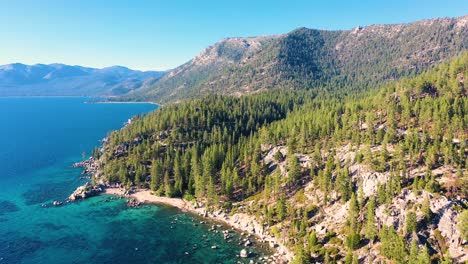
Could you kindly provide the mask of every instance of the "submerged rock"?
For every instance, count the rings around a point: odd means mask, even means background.
[[[132,207],[136,207],[140,206],[141,203],[136,199],[134,198],[132,198],[127,201],[127,206]]]

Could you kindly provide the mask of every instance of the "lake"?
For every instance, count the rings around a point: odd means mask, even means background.
[[[231,242],[225,241],[221,232],[217,233],[209,232],[210,224],[200,224],[201,219],[197,216],[185,213],[168,206],[145,205],[137,209],[127,207],[125,200],[109,196],[98,196],[83,201],[56,207],[52,206],[42,207],[56,200],[64,200],[78,186],[85,182],[81,174],[82,170],[71,165],[89,155],[94,147],[99,146],[101,140],[109,131],[121,128],[130,117],[155,110],[158,106],[150,104],[88,103],[89,98],[63,97],[37,98],[0,98],[0,263],[234,263],[240,260],[236,256],[242,248],[238,243],[240,236],[234,233]],[[210,249],[215,244],[218,249]]]

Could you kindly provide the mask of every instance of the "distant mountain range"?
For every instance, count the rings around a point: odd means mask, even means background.
[[[73,66],[61,64],[51,64],[47,65],[43,64],[28,65],[17,63],[0,66],[0,96],[116,96],[125,94],[132,90],[145,85],[145,82],[151,82],[158,79],[165,74],[165,72],[151,71],[139,71],[133,70],[120,66],[114,66],[100,69],[78,66]]]
[[[463,51],[468,49],[468,15],[457,18],[443,18],[426,20],[405,24],[383,25],[373,25],[346,30],[330,31],[302,28],[297,29],[283,35],[224,39],[205,50],[188,62],[174,69],[160,79],[147,82],[140,88],[131,92],[121,100],[151,100],[164,103],[202,96],[208,94],[242,95],[276,88],[281,89],[322,89],[330,91],[344,93],[372,88],[384,82],[420,73],[443,61],[447,60]]]

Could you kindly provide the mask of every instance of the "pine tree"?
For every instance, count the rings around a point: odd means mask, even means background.
[[[174,193],[174,191],[172,183],[170,180],[169,173],[166,171],[164,178],[164,192],[166,197],[173,197]]]
[[[358,218],[359,210],[357,200],[354,193],[352,193],[351,198],[349,204],[349,209],[347,221],[347,226],[348,228],[346,242],[347,242],[347,246],[351,249],[357,249],[360,243],[360,236],[359,231]]]
[[[324,258],[324,262],[325,264],[329,264],[332,263],[330,259],[329,252],[330,251],[326,250]]]
[[[352,191],[352,187],[351,178],[349,174],[349,170],[348,167],[344,168],[338,172],[336,180],[337,189],[338,191],[341,195],[341,200],[343,203],[347,201],[350,197]]]
[[[289,168],[288,177],[288,183],[291,185],[295,184],[297,180],[298,180],[300,176],[300,172],[299,161],[297,157],[295,155],[291,154],[292,155],[288,155],[288,170]]]
[[[345,257],[345,264],[352,264],[353,258],[353,253],[351,249],[348,249],[347,253]]]
[[[207,196],[209,203],[209,204],[213,205],[217,205],[219,201],[218,200],[218,196],[216,192],[214,183],[212,178],[211,176],[208,180],[207,187]]]
[[[419,190],[419,186],[420,188],[419,181],[419,177],[417,176],[415,176],[413,181],[412,188],[414,192],[420,191]]]
[[[421,253],[419,254],[418,259],[418,263],[421,264],[431,263],[430,256],[428,252],[427,246],[425,245],[424,245]]]
[[[434,174],[430,171],[429,172],[429,178],[425,186],[425,189],[429,192],[430,192],[434,193],[438,191],[438,186],[436,181],[435,178]]]
[[[465,240],[468,240],[468,209],[464,209],[458,218],[458,226],[457,226],[460,233],[461,238]]]
[[[388,227],[384,226],[381,230],[381,232],[379,236],[381,241],[381,253],[385,256],[391,259],[396,261],[398,263],[405,263],[407,256],[407,254],[403,237],[398,234],[395,230],[393,226]]]
[[[300,246],[296,253],[292,262],[290,263],[295,264],[304,264],[308,263],[306,254],[305,253],[304,249]]]
[[[199,161],[197,157],[199,155],[195,154],[192,158],[192,165],[191,163],[192,170],[191,175],[193,175],[194,183],[195,196],[198,198],[203,198],[205,194],[205,187],[206,182],[204,181],[205,179],[200,171]]]
[[[265,203],[267,203],[270,198],[272,194],[272,189],[271,176],[266,176],[264,185],[263,194],[263,198]]]
[[[273,173],[273,198],[276,200],[278,197],[280,193],[281,189],[281,175],[280,170],[278,167]]]
[[[405,229],[407,234],[418,231],[417,230],[417,221],[416,214],[414,211],[410,211],[409,213],[408,211],[406,218],[406,222]]]
[[[408,264],[418,264],[418,262],[419,250],[415,240],[412,240],[411,246],[410,248],[410,252],[408,260]]]
[[[369,201],[367,206],[366,225],[366,238],[367,238],[372,241],[375,237],[377,234],[377,229],[375,221],[375,198],[370,196]]]
[[[183,179],[180,162],[180,157],[178,153],[177,152],[174,163],[174,182],[175,180],[174,187],[174,195],[177,196],[182,196],[183,192],[183,188],[184,184]]]
[[[386,203],[387,199],[387,193],[384,186],[379,182],[377,185],[377,200],[379,205],[382,204]]]
[[[358,194],[358,199],[359,207],[362,208],[364,204],[365,198],[364,189],[363,185],[364,185],[362,180],[361,179],[359,183]]]
[[[135,171],[134,179],[134,183],[138,188],[141,184],[141,176],[142,178],[141,172],[138,166]]]
[[[276,211],[277,217],[279,221],[283,221],[285,219],[286,215],[287,208],[286,207],[286,201],[284,197],[281,197],[278,202],[277,205]]]
[[[119,179],[122,184],[125,184],[127,181],[127,170],[123,164],[119,167],[118,176],[119,174]]]
[[[159,188],[161,184],[160,178],[162,173],[162,170],[160,162],[158,160],[154,160],[152,161],[151,174],[151,181],[150,186],[152,191],[157,191]]]
[[[315,230],[314,230],[309,234],[308,239],[308,241],[309,249],[311,253],[315,253],[317,249],[318,241]]]
[[[322,167],[322,158],[321,154],[320,145],[318,144],[316,144],[314,148],[314,151],[312,159],[313,159],[314,163],[314,165],[318,168]]]
[[[273,216],[272,212],[273,210],[269,208],[269,206],[268,205],[264,205],[264,213],[267,225],[270,226],[273,224]]]
[[[432,214],[430,207],[430,203],[429,198],[427,193],[424,197],[423,203],[422,204],[421,211],[423,212],[424,216],[425,219],[427,223],[429,223],[431,218],[431,212]]]
[[[299,231],[298,234],[300,237],[304,237],[306,233],[308,225],[308,220],[306,212],[304,212],[302,218],[300,225]]]
[[[225,188],[225,192],[227,196],[227,197],[231,199],[233,196],[234,187],[231,179],[229,177],[226,181]]]

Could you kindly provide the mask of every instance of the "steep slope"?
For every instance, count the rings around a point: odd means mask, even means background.
[[[247,229],[260,236],[272,235],[296,253],[296,263],[305,263],[345,261],[349,263],[354,259],[360,263],[388,262],[397,263],[427,263],[453,260],[459,264],[468,259],[466,224],[467,226],[468,166],[468,92],[465,79],[468,74],[468,52],[417,77],[392,82],[371,92],[361,93],[360,99],[347,97],[339,100],[333,96],[316,96],[309,91],[285,91],[277,90],[240,97],[212,96],[165,106],[143,117],[136,118],[122,130],[111,133],[100,150],[95,151],[97,171],[93,181],[120,185],[125,188],[149,188],[157,195],[195,200],[212,215],[228,217],[250,215],[256,222],[249,221]]]
[[[30,65],[17,63],[0,66],[0,96],[88,96],[103,96],[120,95],[125,94],[134,89],[141,86],[146,80],[150,79],[154,80],[160,78],[165,72],[146,72],[136,71],[120,66],[116,66],[100,69],[89,68],[78,66],[72,66],[61,64],[54,64],[46,65],[42,64]]]
[[[233,95],[242,95],[274,88],[291,89],[306,89],[320,87],[342,93],[374,87],[378,83],[416,74],[467,49],[468,45],[468,16],[457,18],[448,18],[427,20],[407,24],[385,25],[373,25],[345,31],[329,31],[300,28],[284,35],[225,39],[206,49],[190,61],[172,71],[167,75],[155,82],[148,83],[125,98],[134,100],[151,99],[158,102],[176,101],[187,98],[192,98],[211,93]]]

